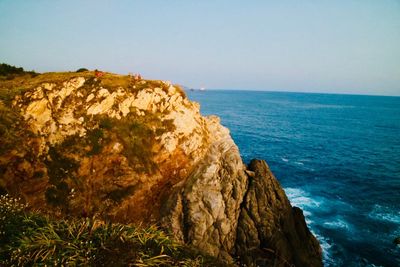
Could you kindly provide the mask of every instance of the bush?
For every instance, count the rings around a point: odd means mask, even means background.
[[[23,68],[21,67],[17,67],[13,66],[3,63],[1,64],[0,65],[0,75],[5,76],[11,74],[23,74],[25,72]]]
[[[129,225],[107,223],[94,219],[83,219],[55,220],[40,214],[27,212],[25,205],[20,204],[18,200],[13,199],[8,196],[0,196],[0,266],[119,266],[216,266],[221,265],[214,259],[201,256],[196,252],[176,242],[157,227],[153,226],[143,228],[128,224]]]
[[[17,67],[13,66],[3,63],[1,63],[0,66],[0,76],[6,76],[8,80],[9,79],[13,79],[16,75],[30,74],[33,76],[37,74],[33,71],[26,71],[21,67]]]
[[[75,72],[80,73],[78,72],[83,72],[90,71],[88,69],[84,68],[80,68]]]
[[[1,94],[0,97],[0,156],[3,156],[13,149],[17,149],[21,151],[25,149],[27,145],[23,142],[32,134],[25,125],[23,118],[19,113],[2,103],[5,102],[1,100]],[[1,162],[0,164],[6,164],[9,162]]]
[[[78,163],[74,160],[65,156],[54,147],[49,147],[49,155],[50,157],[45,160],[50,185],[45,192],[45,196],[47,203],[55,207],[59,207],[67,211],[69,205],[68,198],[70,190],[68,185],[66,181],[74,177],[74,171],[79,167]]]

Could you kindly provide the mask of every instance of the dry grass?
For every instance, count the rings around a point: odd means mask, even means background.
[[[129,224],[117,224],[107,223],[94,219],[80,219],[56,220],[38,213],[26,212],[27,206],[20,204],[18,200],[2,195],[0,199],[0,266],[140,266],[144,267],[151,266],[225,266],[214,258],[203,256],[196,251],[178,243],[164,232],[155,226],[144,228]]]
[[[59,84],[76,77],[83,77],[87,79],[95,78],[95,71],[85,71],[83,72],[50,72],[37,75],[27,74],[17,76],[12,79],[7,79],[4,77],[0,77],[0,99],[3,98],[9,99],[20,93],[37,87],[44,83],[52,83]],[[102,77],[97,78],[98,82],[98,85],[111,90],[122,87],[128,90],[137,91],[142,89],[159,87],[166,90],[168,88],[162,80],[134,80],[132,76],[128,75],[122,75],[105,72]],[[186,97],[184,90],[179,85],[174,85],[183,97]]]

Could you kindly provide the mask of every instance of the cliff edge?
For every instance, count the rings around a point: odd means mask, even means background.
[[[242,263],[251,266],[322,266],[321,253],[318,242],[308,229],[301,210],[291,206],[284,192],[264,161],[253,160],[247,168],[243,163],[238,150],[227,129],[221,125],[218,118],[214,116],[205,117],[200,114],[199,105],[190,101],[180,87],[164,81],[146,80],[108,73],[97,78],[93,72],[88,71],[80,73],[46,73],[32,77],[22,76],[0,81],[0,192],[21,197],[33,207],[60,217],[67,215],[80,217],[97,216],[105,220],[145,224],[158,224],[171,233],[176,240],[195,247],[230,264]]]

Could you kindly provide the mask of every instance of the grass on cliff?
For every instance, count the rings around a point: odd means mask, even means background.
[[[105,223],[101,221],[87,218],[83,219],[56,220],[38,213],[26,211],[26,206],[3,194],[0,198],[0,266],[129,266],[224,266],[213,258],[201,256],[193,250],[176,242],[162,231],[154,226],[143,228],[131,225]]]
[[[0,100],[0,156],[2,156],[11,149],[22,150],[27,145],[23,142],[27,137],[32,135],[25,123],[22,116],[18,113],[7,106]]]
[[[121,87],[128,90],[134,91],[138,91],[142,89],[159,87],[164,90],[168,90],[168,86],[163,81],[157,80],[134,80],[132,76],[128,75],[121,75],[107,72],[106,71],[102,77],[96,78],[94,71],[86,71],[82,72],[51,72],[39,74],[32,72],[26,72],[16,75],[13,74],[12,78],[6,78],[6,76],[0,76],[0,100],[8,104],[12,102],[11,101],[16,95],[21,94],[28,90],[35,88],[45,83],[54,83],[60,85],[64,82],[76,77],[84,77],[89,85],[96,84],[97,87],[103,87],[111,90],[112,91]],[[184,97],[186,97],[183,89],[179,86],[175,85],[179,93]]]

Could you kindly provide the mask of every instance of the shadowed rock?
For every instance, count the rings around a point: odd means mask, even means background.
[[[318,242],[308,229],[301,209],[291,206],[283,190],[276,179],[271,172],[265,161],[259,160],[252,160],[248,169],[255,174],[250,177],[249,187],[242,205],[237,231],[236,252],[242,262],[249,266],[322,266],[321,250]]]

